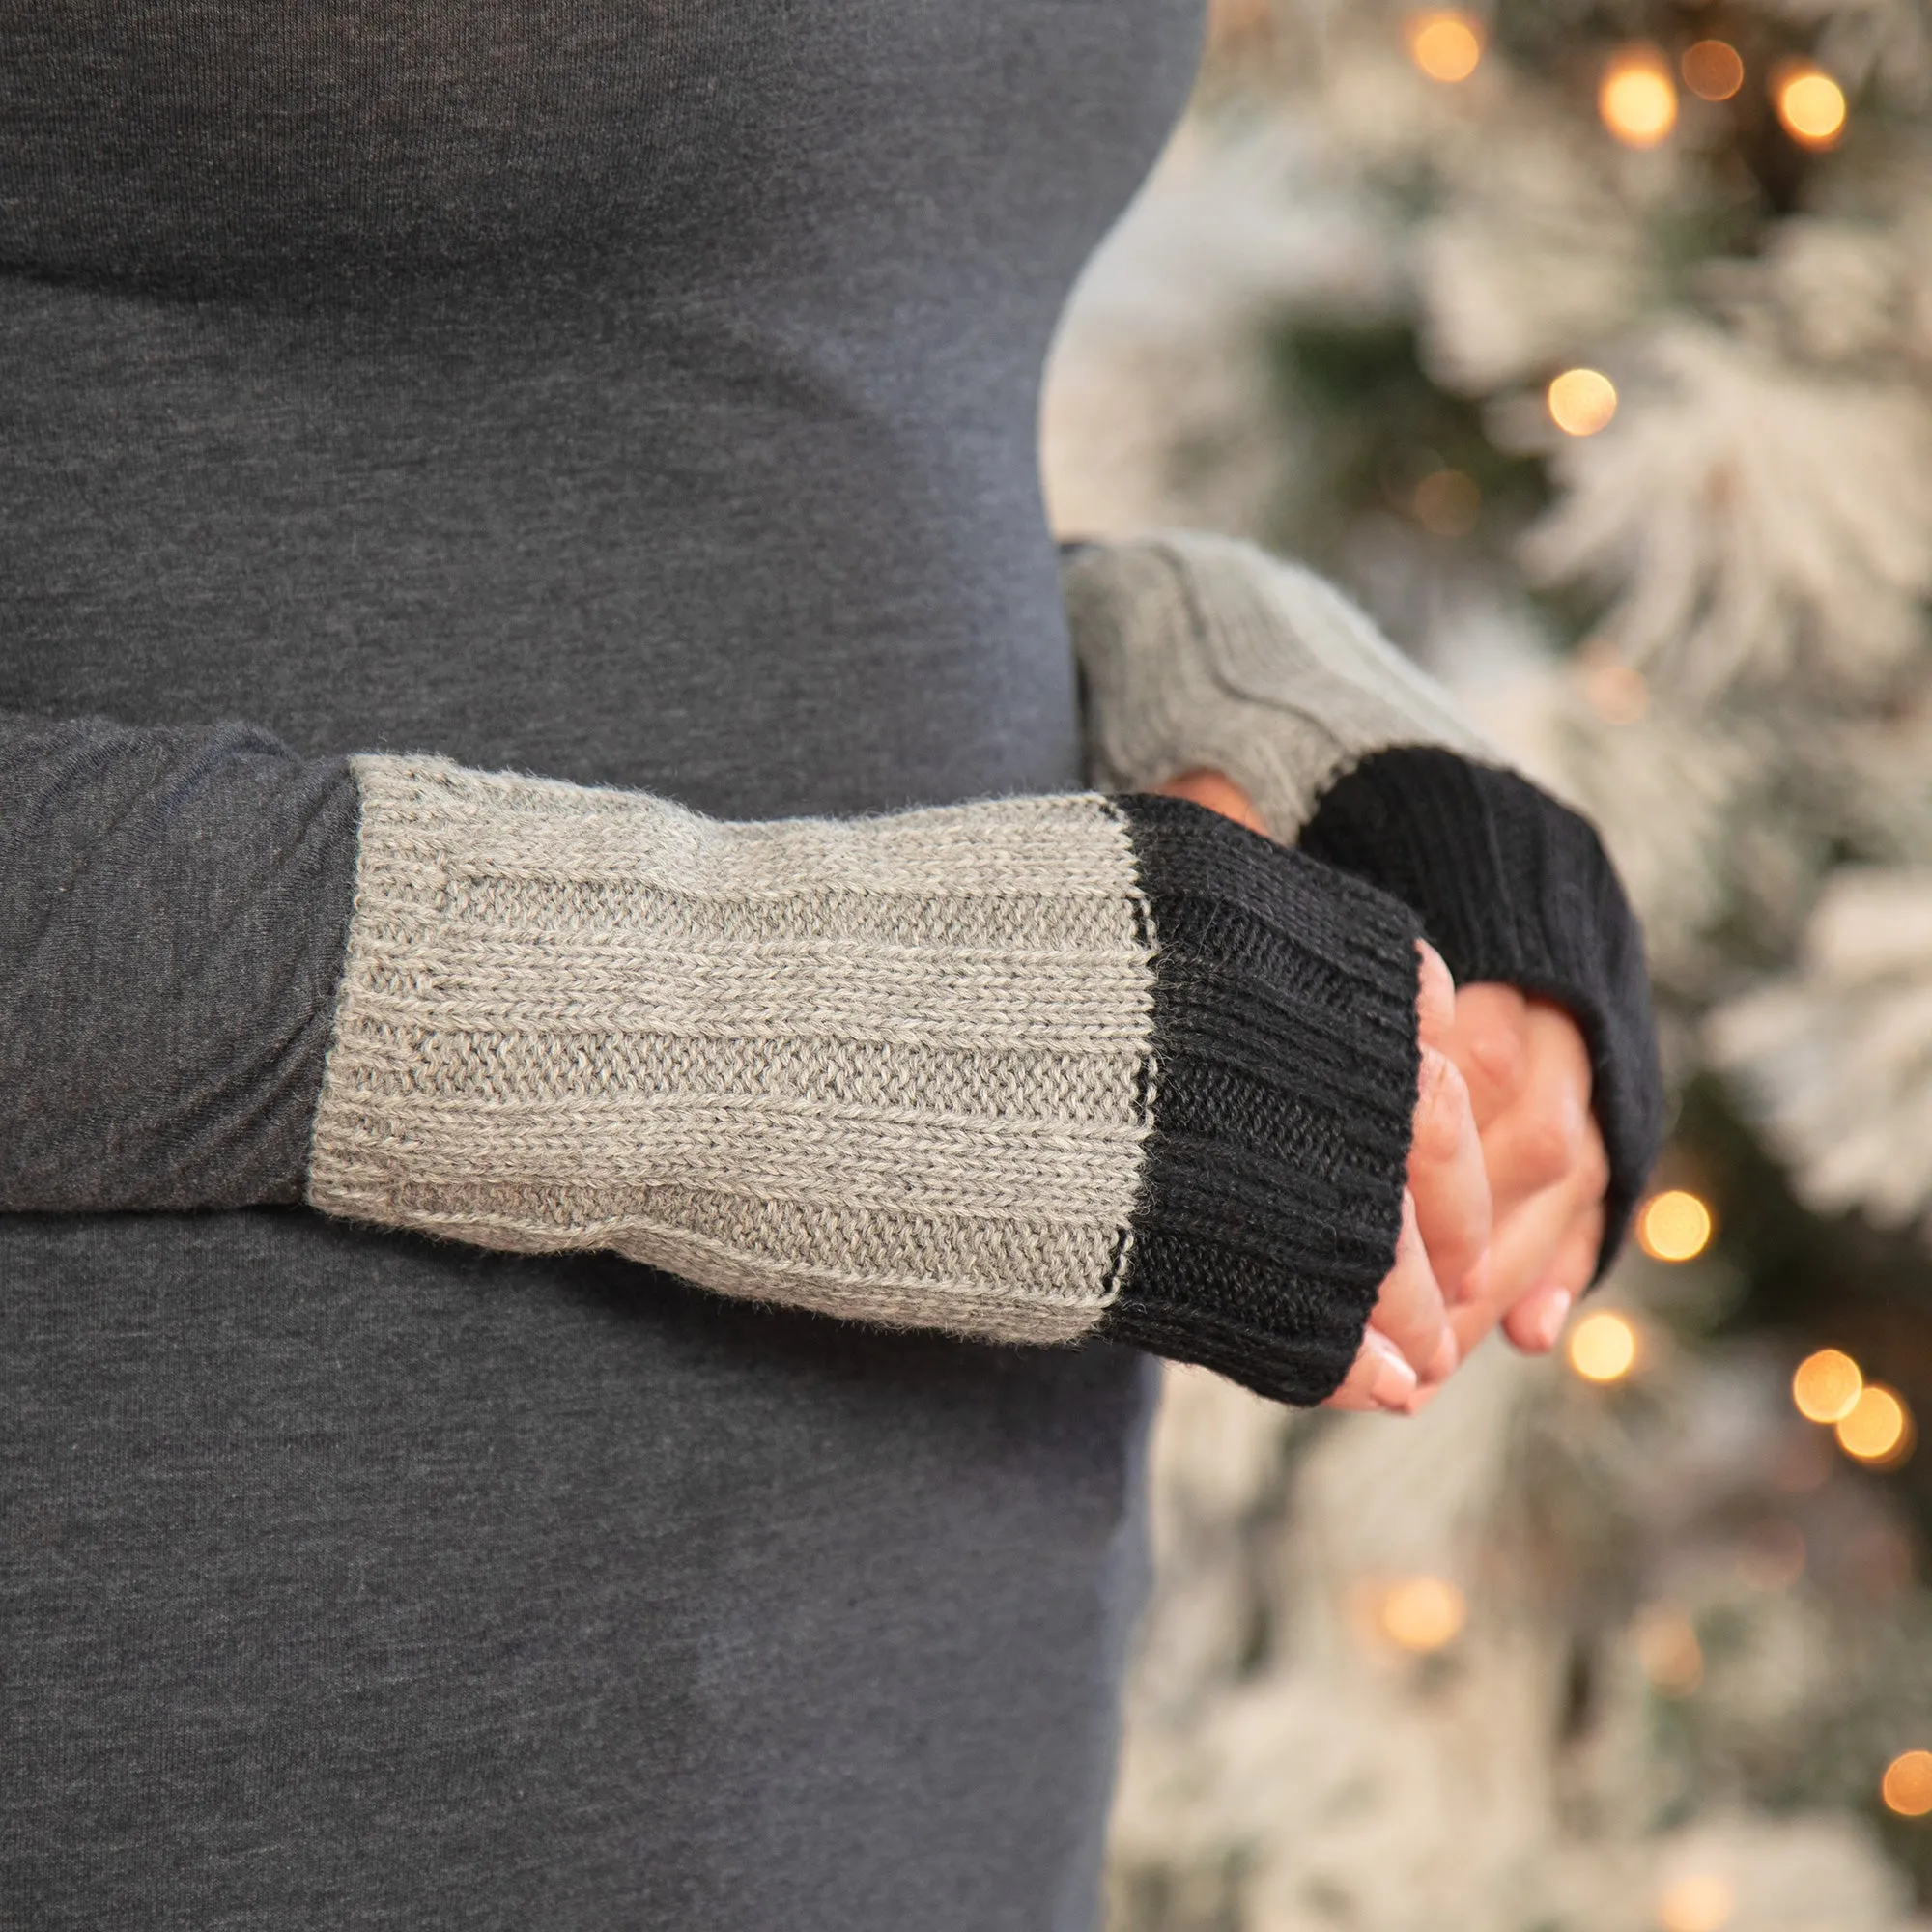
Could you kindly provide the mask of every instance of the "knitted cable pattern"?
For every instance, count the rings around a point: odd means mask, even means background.
[[[1415,1085],[1413,918],[1396,901],[1187,805],[1098,795],[1007,801],[863,820],[721,824],[652,797],[465,770],[438,759],[357,758],[361,817],[355,911],[312,1151],[309,1196],[325,1211],[510,1249],[610,1248],[717,1291],[853,1318],[1004,1341],[1059,1342],[1098,1330],[1216,1366],[1273,1395],[1317,1401],[1344,1375],[1393,1251]]]

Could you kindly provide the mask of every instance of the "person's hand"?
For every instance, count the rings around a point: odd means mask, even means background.
[[[1454,982],[1443,960],[1427,942],[1416,942],[1420,960],[1417,1006],[1421,1065],[1396,1260],[1381,1288],[1357,1357],[1345,1380],[1323,1406],[1347,1409],[1412,1410],[1458,1367],[1462,1352],[1454,1319],[1481,1291],[1492,1218],[1491,1195],[1474,1111],[1463,1075],[1445,1049],[1453,1031],[1456,1004]]]
[[[1463,1072],[1471,1099],[1493,1200],[1494,1227],[1476,1293],[1451,1316],[1463,1353],[1499,1321],[1510,1341],[1526,1351],[1543,1352],[1553,1347],[1572,1307],[1594,1274],[1604,1233],[1609,1166],[1604,1140],[1591,1107],[1592,1076],[1588,1048],[1580,1029],[1565,1008],[1502,984],[1479,983],[1460,988],[1444,1049]]]

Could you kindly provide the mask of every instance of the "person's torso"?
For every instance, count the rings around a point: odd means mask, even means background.
[[[149,4],[149,0],[56,0],[0,12],[0,706],[146,722],[250,717],[310,753],[400,748],[658,789],[732,815],[859,808],[1065,784],[1078,777],[1072,685],[1035,471],[1036,382],[1057,311],[1078,265],[1144,173],[1179,105],[1197,48],[1195,0],[812,0],[706,7],[620,0]]]
[[[1153,156],[1192,72],[1197,0],[0,0],[0,708],[146,724],[247,718],[315,755],[386,747],[658,790],[727,815],[866,810],[1076,781],[1075,696],[1034,464],[1037,375],[1065,286]],[[43,1925],[341,1925],[1076,1928],[1092,1922],[1121,1659],[1144,1567],[1138,1469],[1147,1365],[1119,1350],[1012,1350],[867,1331],[703,1296],[607,1257],[503,1256],[347,1228],[301,1210],[0,1219],[0,1484],[15,1532],[0,1564],[0,1637],[13,1668],[0,1792],[0,1889]]]

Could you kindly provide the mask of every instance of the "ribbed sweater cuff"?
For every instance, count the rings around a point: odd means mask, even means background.
[[[1522,778],[1433,747],[1403,747],[1367,757],[1326,792],[1300,839],[1301,850],[1378,885],[1413,907],[1459,984],[1497,980],[1560,1003],[1577,1018],[1589,1043],[1594,1080],[1593,1101],[1612,1169],[1598,1274],[1613,1260],[1661,1144],[1663,1098],[1640,929],[1604,848],[1590,824]]]
[[[1402,902],[1183,801],[1135,795],[1122,800],[1157,938],[1153,1015],[1152,1129],[1127,1264],[1101,1329],[1168,1357],[1208,1366],[1267,1396],[1303,1406],[1323,1400],[1347,1376],[1395,1249],[1418,1081],[1416,920]]]

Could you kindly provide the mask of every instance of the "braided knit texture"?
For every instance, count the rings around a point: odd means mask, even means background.
[[[442,761],[366,757],[354,763],[363,801],[356,910],[312,1153],[310,1200],[326,1211],[520,1250],[610,1248],[718,1291],[872,1320],[1012,1340],[1065,1340],[1093,1326],[1123,1261],[1148,1131],[1152,949],[1125,824],[1099,797],[1023,800],[863,820],[724,825],[651,797],[465,770]]]
[[[1081,796],[1004,801],[863,820],[722,824],[648,796],[469,771],[437,759],[355,759],[362,807],[355,907],[311,1156],[310,1202],[335,1214],[515,1250],[609,1248],[717,1291],[872,1321],[1005,1341],[1065,1342],[1094,1330],[1214,1368],[1284,1400],[1318,1401],[1344,1376],[1393,1252],[1416,1086],[1414,918],[1400,901],[1191,805],[1161,798]]]

